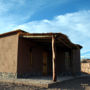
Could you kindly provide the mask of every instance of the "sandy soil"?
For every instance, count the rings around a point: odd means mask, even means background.
[[[58,84],[54,85],[51,87],[47,89],[46,88],[42,88],[30,86],[23,85],[19,85],[6,83],[0,83],[0,90],[90,90],[90,76],[86,76],[88,77],[82,77],[78,79],[71,80],[65,81],[61,83],[56,83]]]

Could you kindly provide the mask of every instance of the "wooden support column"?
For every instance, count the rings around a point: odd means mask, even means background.
[[[56,59],[55,46],[55,38],[56,37],[52,36],[52,65],[53,77],[53,78],[54,83],[57,79],[56,72]]]

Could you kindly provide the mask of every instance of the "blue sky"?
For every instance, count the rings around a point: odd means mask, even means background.
[[[72,42],[79,44],[80,44],[84,47],[83,48],[81,51],[82,56],[84,56],[85,53],[90,51],[90,16],[90,0],[0,0],[0,33],[2,33],[10,31],[17,29],[22,29],[29,32],[41,32],[39,33],[46,32],[60,32],[65,34],[70,38]]]

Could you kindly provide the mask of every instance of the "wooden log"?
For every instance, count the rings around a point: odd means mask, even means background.
[[[57,40],[66,46],[66,47],[71,48],[71,46],[69,46],[66,42],[61,39],[58,38]]]
[[[57,80],[56,71],[56,59],[55,46],[55,38],[56,37],[52,36],[52,63],[53,75],[53,81],[55,82]]]

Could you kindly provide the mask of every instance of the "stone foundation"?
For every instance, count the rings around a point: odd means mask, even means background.
[[[0,78],[8,79],[9,78],[13,79],[20,78],[29,78],[33,76],[42,76],[42,74],[40,73],[34,73],[36,72],[32,73],[12,73],[0,72]]]
[[[13,73],[1,72],[0,73],[0,78],[6,78],[4,79],[11,78],[17,78],[17,74]]]
[[[12,73],[0,72],[0,78],[9,79],[7,78],[11,79],[9,78],[13,79],[20,78],[30,78],[34,76],[38,76],[36,77],[40,76],[43,76],[42,73],[35,73],[37,72],[29,73]],[[56,75],[61,77],[62,76],[70,76],[74,75],[70,72],[60,72],[62,73],[59,73]],[[80,71],[79,73],[75,73],[76,76],[80,75],[81,73]],[[46,75],[49,76],[53,76],[51,75]]]
[[[32,73],[19,73],[17,74],[17,78],[29,78],[33,76],[42,76],[42,73],[37,72],[39,73],[34,72]]]

